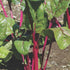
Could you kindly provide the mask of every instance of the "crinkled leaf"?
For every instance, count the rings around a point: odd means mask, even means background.
[[[0,58],[6,58],[6,57],[10,52],[6,47],[2,46],[0,48]]]
[[[9,50],[10,49],[12,49],[12,41],[11,40],[5,45],[3,46],[5,47]]]
[[[37,20],[36,19],[36,13],[34,9],[32,7],[29,1],[27,0],[27,1],[29,8],[33,21]]]
[[[16,48],[19,53],[24,55],[28,54],[30,46],[31,46],[31,40],[29,41],[20,41],[18,40],[14,42],[14,44]]]
[[[4,15],[0,14],[0,40],[4,40],[7,36],[6,33],[7,25],[7,21]]]
[[[48,14],[48,18],[51,19],[52,19],[54,15],[54,17],[59,17],[60,15],[66,11],[66,9],[68,6],[70,0],[46,0],[46,3],[45,10]]]
[[[10,18],[6,18],[4,15],[0,14],[0,39],[1,41],[6,40],[4,39],[8,36],[6,35],[11,35],[9,34],[13,33],[13,28],[12,27],[15,23],[15,21],[14,20]]]
[[[36,25],[36,31],[35,29],[36,33],[40,33],[45,29],[46,29],[48,25],[47,23],[48,19],[47,21],[47,16],[45,15],[44,8],[44,4],[41,4],[38,9],[37,12],[37,22],[35,23]]]
[[[6,62],[8,61],[12,58],[12,54],[14,53],[10,52],[6,57],[6,58],[3,59],[5,63]]]
[[[14,20],[10,18],[6,18],[7,20],[7,26],[6,35],[11,35],[9,34],[13,33],[13,26],[15,23],[15,21]]]
[[[60,49],[64,49],[70,45],[70,36],[69,32],[70,34],[70,29],[69,29],[66,27],[62,27],[60,28],[51,28],[51,29],[54,33],[55,38],[58,45]]]
[[[23,0],[21,3],[21,7],[22,11],[24,11],[26,6],[25,4],[25,0]]]

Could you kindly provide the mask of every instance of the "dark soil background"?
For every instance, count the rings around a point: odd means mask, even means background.
[[[49,59],[48,64],[46,68],[46,70],[70,70],[70,46],[64,50],[60,50],[58,47],[56,42],[53,42],[51,51]],[[6,63],[8,65],[6,66],[5,67],[0,64],[0,70],[24,70],[23,67],[23,66],[22,62],[17,60],[13,57],[10,61]],[[19,4],[15,6],[12,5],[13,12],[15,20],[19,20],[17,21],[21,20],[19,19],[20,15],[20,4]],[[10,13],[7,1],[5,0],[3,0],[3,3],[8,15],[9,17],[10,15]],[[44,63],[45,61],[46,60],[48,51],[49,45],[46,46],[46,51],[44,55]],[[63,15],[59,17],[58,20],[62,23],[63,23]],[[4,13],[3,12],[3,11],[1,7],[1,4],[0,7],[0,12]],[[42,52],[42,47],[39,51],[40,55]],[[32,49],[29,50],[32,51]]]

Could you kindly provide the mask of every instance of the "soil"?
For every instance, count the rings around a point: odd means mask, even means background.
[[[48,64],[46,68],[46,70],[70,70],[70,46],[68,47],[64,50],[60,50],[58,47],[57,43],[55,42],[53,42],[52,45],[52,47],[50,55],[48,62]],[[22,62],[17,60],[13,57],[10,61],[6,63],[7,65],[7,67],[5,67],[1,65],[0,66],[0,70],[24,70],[23,67]],[[20,12],[19,8],[20,8],[19,4],[18,6],[14,6],[14,8],[12,5],[14,16],[14,18],[19,21],[20,19],[19,20],[20,14],[21,13],[17,13]],[[10,15],[10,13],[8,5],[6,0],[3,0],[3,3],[8,15],[9,17]],[[44,56],[44,62],[45,64],[45,60],[46,60],[49,46],[48,44],[46,47],[46,50]],[[64,18],[62,16],[57,19],[62,22],[62,20],[60,20]],[[41,55],[42,51],[42,48],[40,48],[39,52]],[[1,6],[0,7],[0,12],[4,13],[3,12]],[[29,50],[32,51],[32,48]],[[16,10],[15,11],[15,9],[16,9]],[[17,11],[18,12],[16,12],[16,11]]]

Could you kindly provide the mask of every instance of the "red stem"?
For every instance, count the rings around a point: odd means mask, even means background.
[[[45,70],[48,62],[49,54],[50,56],[51,47],[52,43],[51,42],[49,49],[49,51],[47,57],[43,70]]]
[[[44,4],[46,5],[46,0],[44,0]]]
[[[34,56],[32,59],[32,70],[34,70]]]
[[[33,53],[34,57],[33,55],[33,60],[32,64],[35,65],[31,68],[35,68],[32,70],[38,70],[38,44],[36,40],[35,42],[35,28],[34,26],[34,31],[32,35],[33,37],[33,42],[34,46],[33,47]]]
[[[55,17],[56,23],[58,26],[58,27],[62,27],[61,26],[57,19]]]
[[[69,12],[67,7],[67,12],[66,10],[67,16],[68,26],[70,30],[70,17]]]
[[[24,55],[22,53],[21,57],[22,55],[23,64],[24,62]]]
[[[21,9],[20,14],[20,26],[19,24],[20,28],[22,26],[23,18],[23,11]],[[20,0],[20,3],[22,3],[22,0]]]
[[[23,18],[23,11],[21,9],[20,14],[21,12],[20,17],[20,26],[19,24],[20,28],[22,26]]]
[[[44,70],[45,70],[46,67],[48,62],[49,54],[50,56],[51,46],[53,44],[50,44],[48,55],[46,60],[45,65],[43,69]],[[61,27],[61,26],[56,18],[54,19],[56,19],[56,24],[59,26],[57,27]],[[50,26],[52,26],[52,22],[51,24],[50,22],[49,28],[52,28]]]
[[[45,47],[47,43],[48,36],[46,36],[45,39],[43,47],[42,57],[42,61],[40,70],[42,69],[43,61],[45,49]],[[48,29],[49,28],[51,28],[53,23],[50,21]]]
[[[8,17],[4,7],[2,1],[0,0],[1,5],[4,13],[5,17]]]
[[[29,60],[30,62],[29,55],[27,55],[27,62],[28,66],[27,64],[27,70],[30,70],[30,64]]]

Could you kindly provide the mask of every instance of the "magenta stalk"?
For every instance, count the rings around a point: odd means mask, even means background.
[[[5,17],[8,17],[4,7],[2,1],[0,0],[1,5],[4,13]]]
[[[33,65],[33,70],[38,70],[38,44],[36,40],[35,42],[35,27],[34,25],[34,30],[32,35],[33,37],[33,46],[34,44],[33,49],[33,59],[34,59],[32,63],[33,63],[34,67]]]
[[[50,54],[52,44],[51,42],[49,49],[49,51],[47,57],[43,70],[45,70],[47,65],[49,56]]]
[[[67,12],[66,10],[67,16],[68,26],[70,30],[70,17],[69,12],[67,7]]]

